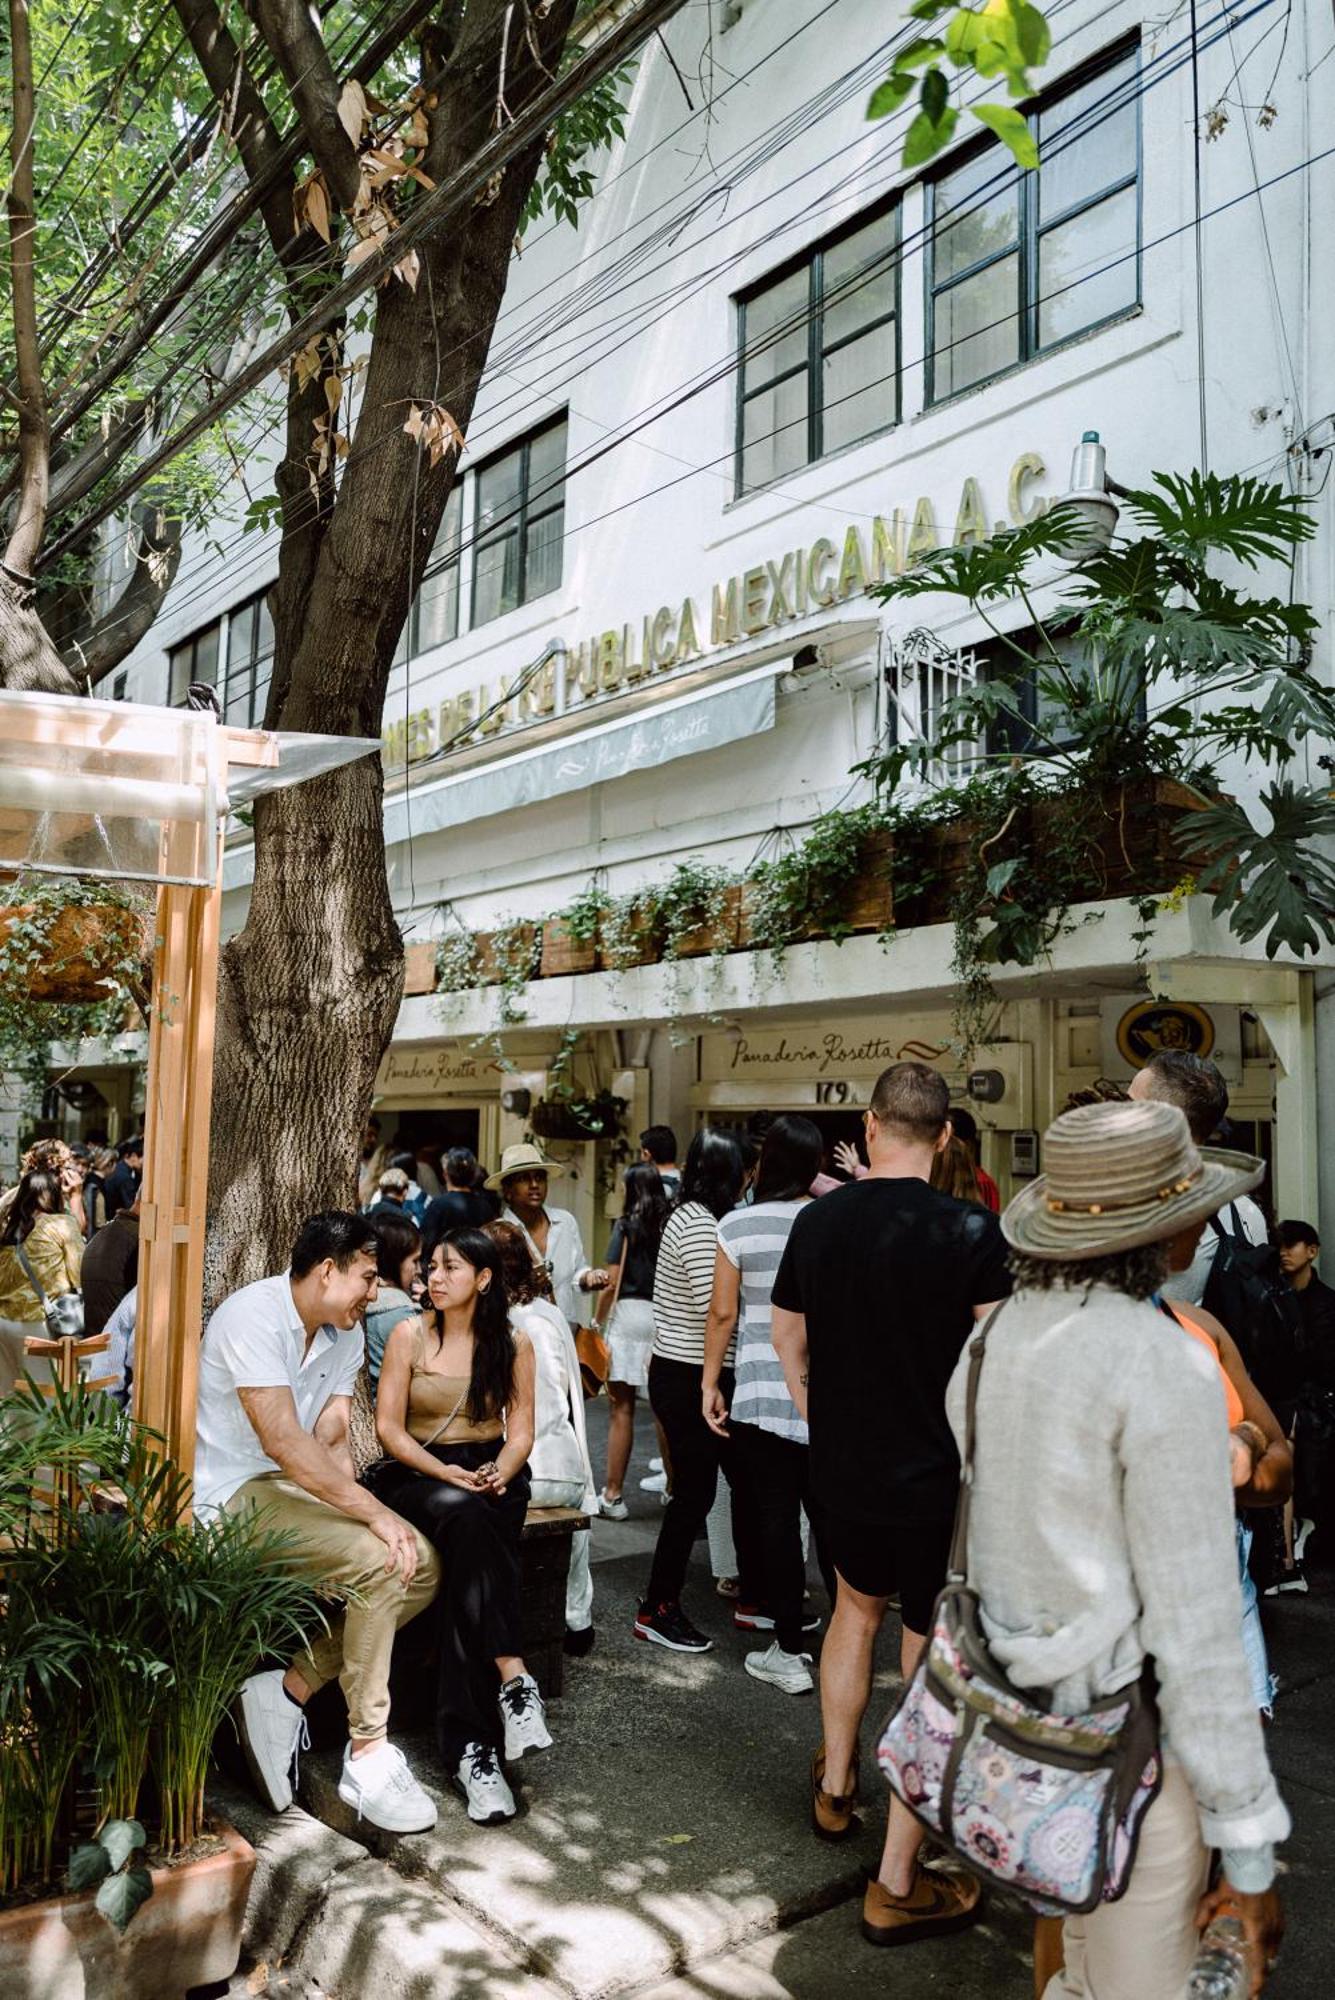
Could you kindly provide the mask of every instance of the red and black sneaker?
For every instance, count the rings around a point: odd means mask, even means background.
[[[678,1603],[672,1602],[657,1606],[641,1605],[632,1629],[636,1638],[682,1652],[702,1653],[712,1649],[713,1642],[694,1627],[686,1617]]]

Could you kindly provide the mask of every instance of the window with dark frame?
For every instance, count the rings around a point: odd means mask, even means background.
[[[202,683],[216,687],[218,679],[221,620],[214,621],[171,650],[168,655],[169,673],[168,699],[171,706],[184,703],[191,683]]]
[[[460,562],[463,483],[457,476],[449,495],[432,551],[430,562],[414,600],[409,622],[411,651],[415,655],[451,641],[459,634]]]
[[[562,575],[567,438],[567,420],[563,414],[481,465],[475,474],[475,515],[471,623],[475,628],[560,586]]]
[[[892,427],[899,418],[899,299],[900,219],[897,199],[825,239],[795,262],[738,297],[739,376],[735,482],[737,495],[771,483],[824,456]]]
[[[268,586],[233,609],[228,617],[227,668],[222,714],[226,723],[239,727],[256,727],[263,718],[272,673],[274,634],[267,602]]]
[[[1010,635],[1010,645],[1002,638],[992,639],[974,648],[980,680],[1008,679],[1016,691],[1019,714],[1000,716],[988,729],[986,747],[989,756],[1050,754],[1071,747],[1077,739],[1068,731],[1061,729],[1051,703],[1039,693],[1036,670],[1025,668],[1011,648],[1016,647],[1040,664],[1046,659],[1049,672],[1063,671],[1074,689],[1088,688],[1098,669],[1097,656],[1075,623],[1044,627],[1042,634],[1030,626]],[[1144,699],[1138,705],[1139,718],[1144,719]]]
[[[927,401],[937,402],[1022,364],[1132,309],[1140,300],[1140,232],[1138,48],[1118,54],[1039,107],[1032,117],[1040,154],[1040,168],[1022,172],[1002,145],[990,141],[929,184]]]

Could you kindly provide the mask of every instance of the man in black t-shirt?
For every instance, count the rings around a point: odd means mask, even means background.
[[[1011,1289],[997,1217],[928,1186],[933,1159],[950,1138],[948,1088],[939,1072],[922,1062],[901,1062],[878,1078],[864,1122],[870,1174],[813,1202],[796,1217],[773,1288],[773,1337],[793,1399],[809,1423],[811,1491],[825,1518],[828,1548],[838,1576],[836,1605],[822,1653],[820,1675],[824,1743],[812,1763],[813,1824],[818,1835],[838,1840],[855,1831],[856,1738],[870,1693],[874,1645],[891,1594],[899,1594],[902,1615],[901,1666],[906,1679],[920,1658],[935,1598],[945,1580],[960,1464],[945,1412],[946,1388],[971,1329]],[[977,1916],[978,1882],[919,1867],[920,1828],[906,1807],[892,1797],[883,1863],[864,1900],[863,1933],[872,1943],[898,1943],[963,1927]]]

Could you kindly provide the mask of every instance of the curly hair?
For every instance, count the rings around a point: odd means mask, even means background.
[[[1030,1256],[1013,1250],[1007,1262],[1017,1290],[1049,1291],[1054,1289],[1087,1290],[1096,1285],[1108,1286],[1138,1300],[1150,1299],[1161,1287],[1168,1272],[1168,1243],[1163,1240],[1105,1256],[1069,1261]]]
[[[484,1224],[481,1233],[490,1239],[498,1250],[506,1294],[511,1305],[529,1305],[537,1298],[554,1299],[553,1288],[545,1270],[535,1263],[524,1233],[513,1224],[498,1220]]]

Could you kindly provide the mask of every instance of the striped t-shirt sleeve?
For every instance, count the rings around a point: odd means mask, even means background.
[[[706,1324],[712,1288],[719,1225],[704,1205],[692,1202],[673,1212],[665,1226],[654,1281],[653,1306],[655,1329],[653,1352],[663,1358],[702,1366]]]
[[[799,1443],[807,1443],[807,1428],[791,1400],[780,1361],[772,1342],[772,1290],[800,1203],[778,1201],[735,1210],[720,1224],[719,1243],[724,1254],[739,1271],[741,1288],[741,1322],[736,1358],[736,1384],[732,1406],[734,1418]]]

